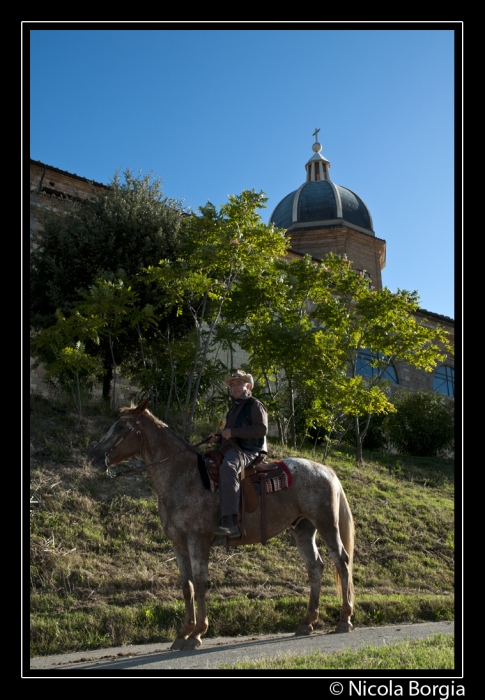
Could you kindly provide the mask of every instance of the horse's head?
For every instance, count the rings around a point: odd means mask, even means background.
[[[122,409],[120,418],[113,424],[106,434],[90,451],[87,457],[88,463],[97,468],[105,468],[107,472],[110,467],[114,466],[124,461],[130,457],[140,452],[141,444],[141,431],[140,427],[141,417],[145,410],[149,402],[147,398],[135,408],[129,409]]]

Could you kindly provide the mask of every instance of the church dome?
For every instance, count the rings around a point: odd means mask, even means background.
[[[320,154],[321,147],[317,140],[312,147],[314,154],[306,164],[307,180],[299,189],[292,192],[281,200],[271,215],[270,220],[276,227],[292,230],[299,228],[308,228],[332,225],[346,225],[374,236],[372,219],[369,210],[361,198],[349,189],[332,183],[329,176],[330,162]]]
[[[349,189],[324,180],[315,182],[307,182],[298,189],[288,195],[278,204],[269,221],[277,227],[287,229],[328,225],[350,224],[369,233],[373,234],[373,226],[370,212],[361,198]]]

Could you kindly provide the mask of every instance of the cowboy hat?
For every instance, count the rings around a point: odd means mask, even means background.
[[[233,374],[224,376],[224,381],[229,388],[232,380],[237,379],[250,384],[251,390],[254,386],[254,381],[252,375],[248,374],[241,370],[236,370]]]

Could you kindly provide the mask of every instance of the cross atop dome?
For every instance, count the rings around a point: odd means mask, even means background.
[[[315,136],[315,142],[312,146],[312,150],[317,153],[318,153],[322,150],[322,146],[321,145],[318,141],[317,135],[320,130],[320,128],[315,128],[315,130],[312,136]]]

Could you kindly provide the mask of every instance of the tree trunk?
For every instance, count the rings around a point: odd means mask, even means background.
[[[279,437],[281,445],[284,446],[285,444],[285,440],[284,427],[282,423],[282,421],[277,415],[275,418],[277,424],[278,432]]]
[[[78,404],[78,409],[80,418],[82,418],[82,410],[81,395],[80,386],[79,375],[77,372],[76,375],[77,388]]]
[[[143,366],[145,370],[147,370],[147,366],[145,358],[144,353],[143,339],[139,323],[138,322],[136,327],[139,337],[141,352]],[[150,402],[150,406],[153,407],[154,405],[154,395],[153,386],[154,385],[150,384],[149,389]],[[156,407],[155,410],[156,413]]]
[[[196,311],[189,305],[189,309],[194,319],[196,331],[196,344],[194,352],[194,361],[189,375],[185,403],[183,412],[184,428],[189,435],[191,431],[191,421],[189,417],[189,406],[191,401],[194,378],[197,367],[202,335],[203,324],[205,317],[205,311],[207,303],[207,293],[205,293],[202,305],[202,309],[199,318]]]
[[[221,299],[217,313],[207,333],[207,336],[204,344],[203,353],[201,360],[201,365],[196,379],[188,425],[188,430],[189,436],[192,432],[193,424],[197,400],[201,381],[206,364],[210,343],[212,339],[215,328],[221,315],[223,301]]]
[[[111,360],[107,352],[105,356],[104,364],[104,368],[105,372],[103,378],[103,390],[102,397],[103,395],[103,400],[109,403],[111,398],[111,383],[113,371]]]
[[[173,383],[173,377],[172,375],[172,380],[170,384],[170,387],[168,397],[166,403],[165,414],[164,421],[167,423],[169,419],[170,408],[172,399]]]
[[[290,425],[291,445],[293,449],[296,449],[296,438],[295,415],[294,394],[292,380],[289,378],[288,383],[290,395]]]
[[[115,409],[116,393],[116,388],[117,368],[114,355],[113,346],[112,335],[109,329],[109,342],[111,353],[113,372],[113,377],[112,400],[112,408]]]
[[[356,448],[356,463],[359,467],[363,465],[362,446],[362,440],[360,432],[359,417],[358,414],[355,418],[355,426]]]
[[[360,436],[362,445],[366,435],[368,431],[371,418],[371,414],[369,413],[367,417],[366,422],[364,428],[361,432]]]
[[[165,403],[165,412],[164,421],[167,423],[169,419],[171,405],[174,396],[181,414],[185,415],[181,405],[176,383],[175,367],[170,338],[170,328],[168,325],[166,335],[164,337],[160,331],[159,333],[162,339],[166,342],[168,350],[170,363],[170,387],[168,397]],[[158,388],[156,391],[157,401],[158,403]]]

